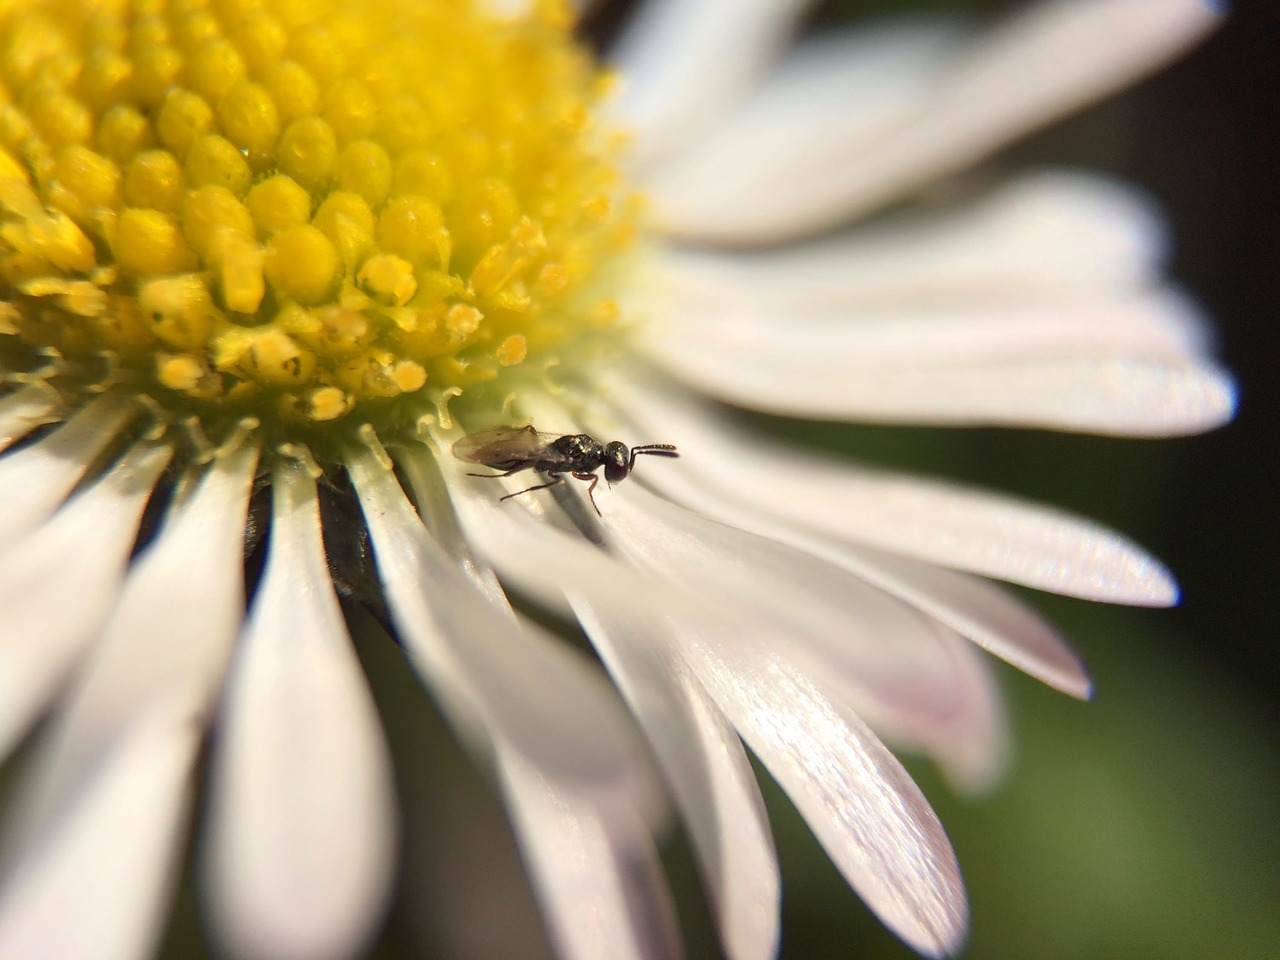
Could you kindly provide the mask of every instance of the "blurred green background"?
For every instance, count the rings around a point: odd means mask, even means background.
[[[1112,525],[1150,548],[1180,575],[1185,603],[1171,611],[1127,610],[1035,595],[1035,602],[1072,638],[1094,670],[1095,702],[1081,705],[1004,669],[1016,750],[1007,781],[989,798],[956,798],[927,768],[912,766],[949,830],[965,872],[973,907],[973,936],[967,955],[978,960],[1261,960],[1280,955],[1280,738],[1273,700],[1280,672],[1277,638],[1277,368],[1276,306],[1280,256],[1274,137],[1280,86],[1278,5],[1259,3],[1242,7],[1214,39],[1173,68],[1129,93],[1032,137],[998,162],[1075,164],[1112,171],[1149,188],[1170,211],[1178,243],[1174,272],[1210,308],[1222,331],[1222,353],[1243,387],[1238,422],[1208,437],[1151,443],[998,431],[835,429],[811,431],[813,439],[873,460],[957,477],[1054,503]],[[461,757],[392,647],[370,642],[363,649],[394,742],[406,813],[406,881],[378,957],[518,958],[547,956],[545,941],[497,802]],[[836,873],[780,792],[766,785],[784,874],[784,958],[906,958],[913,955],[880,927]],[[677,837],[668,852],[693,959],[719,956],[687,853]],[[818,26],[894,8],[942,9],[947,4],[831,1],[814,14]],[[196,956],[194,908],[186,894],[167,953]],[[626,4],[606,2],[593,26],[603,36]],[[1009,5],[966,1],[951,6],[989,12]]]

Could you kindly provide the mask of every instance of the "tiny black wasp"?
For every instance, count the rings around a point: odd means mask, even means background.
[[[538,431],[531,425],[521,427],[498,427],[467,435],[455,442],[452,448],[453,455],[463,461],[480,464],[502,472],[491,474],[468,474],[480,477],[506,477],[527,469],[532,469],[547,478],[545,482],[505,496],[500,500],[563,483],[566,472],[581,481],[590,481],[588,495],[599,516],[593,494],[599,478],[593,472],[603,465],[605,479],[611,484],[619,482],[631,474],[637,455],[680,456],[671,444],[646,444],[629,448],[619,440],[603,444],[586,434],[560,434]]]

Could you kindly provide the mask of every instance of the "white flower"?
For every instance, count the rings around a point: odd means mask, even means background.
[[[409,62],[361,58],[361,10],[317,26],[228,7],[130,24],[131,38],[81,56],[55,16],[5,13],[5,81],[24,91],[6,116],[0,177],[4,310],[0,311],[0,504],[0,746],[8,754],[46,713],[6,815],[0,882],[0,957],[144,957],[156,948],[194,811],[199,753],[208,738],[211,770],[199,876],[215,937],[235,957],[341,958],[358,954],[375,934],[389,895],[396,834],[390,761],[333,584],[359,593],[368,547],[399,643],[465,744],[496,775],[557,949],[582,959],[677,955],[679,938],[657,855],[670,795],[699,862],[727,956],[771,957],[778,941],[779,869],[744,741],[786,790],[848,882],[900,938],[930,957],[956,953],[967,935],[967,903],[953,851],[926,800],[879,738],[930,755],[961,788],[983,787],[999,773],[1005,734],[999,696],[973,643],[1074,697],[1091,689],[1080,661],[1040,617],[979,576],[1107,602],[1171,605],[1178,589],[1159,563],[1115,533],[1039,505],[834,460],[751,433],[719,403],[828,420],[1012,425],[1149,437],[1203,431],[1231,417],[1234,387],[1208,357],[1202,318],[1161,275],[1161,221],[1139,193],[1087,173],[1032,172],[941,206],[916,204],[849,232],[829,233],[969,166],[1023,133],[1156,67],[1213,27],[1213,7],[1194,0],[1064,0],[982,33],[928,20],[785,44],[805,4],[796,0],[651,0],[614,51],[625,84],[615,103],[655,227],[635,252],[596,275],[580,265],[610,247],[608,204],[589,191],[624,202],[592,159],[543,158],[565,177],[535,209],[518,165],[532,104],[501,88],[482,137],[427,123],[488,89],[558,23],[556,5],[542,2],[500,56],[459,29],[449,86],[419,95]],[[640,460],[635,479],[608,491],[574,483],[498,501],[541,480],[476,480],[447,450],[466,431],[529,418],[541,429],[679,446],[679,461]],[[536,353],[555,327],[514,327],[543,296],[607,328],[613,299],[639,324],[624,351]],[[506,591],[582,625],[621,699],[594,664],[511,608]],[[426,352],[354,351],[367,322]],[[498,390],[474,387],[482,358],[457,346],[488,335]],[[362,512],[368,545],[343,521],[320,516],[329,499]],[[529,87],[574,68],[573,54],[554,53]],[[545,136],[575,136],[580,114],[564,110]],[[263,556],[267,556],[246,611],[245,560]],[[554,300],[579,268],[588,279],[575,300]],[[448,5],[434,5],[432,26],[454,30]],[[37,337],[55,313],[73,333]],[[127,358],[145,340],[147,382]],[[329,77],[348,55],[367,72]],[[445,181],[474,165],[489,179]]]

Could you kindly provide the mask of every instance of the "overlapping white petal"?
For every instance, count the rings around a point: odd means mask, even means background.
[[[229,673],[212,763],[210,813],[203,859],[210,909],[218,936],[231,952],[259,958],[344,958],[356,955],[374,932],[389,895],[395,836],[390,761],[372,700],[350,642],[325,561],[314,482],[299,464],[284,460],[273,472],[274,509],[266,568]]]
[[[772,575],[798,575],[766,560],[770,552],[797,559],[784,548],[758,544],[764,554],[749,557],[756,584],[770,580],[770,593],[748,608],[739,581],[728,571],[739,559],[747,535],[724,528],[734,541],[732,550],[711,535],[700,549],[693,536],[706,537],[709,522],[686,514],[695,531],[663,523],[665,508],[655,500],[620,523],[621,498],[601,502],[612,545],[647,568],[650,576],[642,578],[571,536],[547,529],[515,504],[496,506],[492,494],[478,502],[460,479],[457,489],[461,520],[470,540],[499,567],[505,581],[523,586],[535,596],[554,595],[567,583],[595,609],[658,637],[676,625],[680,631],[672,650],[786,786],[849,879],[893,928],[919,949],[940,955],[953,949],[965,934],[963,895],[949,845],[912,784],[903,798],[888,799],[906,776],[867,730],[825,694],[788,657],[803,656],[805,647],[797,638],[818,642],[811,607],[822,603],[788,604],[789,590],[773,593]],[[808,690],[815,713],[826,717],[819,739],[811,742],[804,730],[781,740],[768,728],[763,714],[743,721],[742,691],[724,687],[730,674],[716,669],[713,636],[744,650],[769,650],[770,663],[783,664],[783,681],[775,686],[763,663],[744,652],[734,666],[745,671],[738,680],[770,703],[779,723],[787,722],[794,683]],[[887,680],[882,669],[865,678],[851,669],[840,676],[842,692],[859,695],[868,705],[903,711],[940,711],[914,690],[875,687],[884,699],[876,701],[864,685]],[[916,679],[945,700],[945,686],[929,687],[928,656],[910,657],[919,650],[904,629],[902,650],[886,638],[881,645],[890,669],[907,661],[926,670]],[[803,770],[807,762],[823,766],[845,798],[836,805]],[[844,831],[851,805],[873,809],[863,828],[880,839]],[[844,623],[840,639],[847,639],[894,605],[882,596],[862,623]],[[809,650],[815,676],[833,676],[831,664]],[[862,620],[861,604],[845,596],[846,609]],[[833,645],[822,653],[858,655]],[[819,583],[819,598],[828,604],[833,599]],[[888,867],[895,846],[902,860]],[[671,564],[687,546],[692,555]],[[946,670],[945,656],[931,665]],[[910,875],[912,891],[901,891]]]
[[[0,459],[0,502],[5,506],[0,512],[0,540],[5,540],[36,527],[52,514],[102,451],[115,439],[117,434],[138,412],[134,405],[119,395],[98,397],[46,436]]]
[[[614,108],[616,121],[636,136],[633,155],[639,161],[669,153],[695,136],[710,121],[741,97],[780,54],[790,39],[790,25],[812,0],[653,0],[642,5],[610,57],[628,84]]]
[[[1232,378],[1210,362],[1196,358],[1200,324],[1183,299],[1159,294],[1115,301],[1066,303],[922,316],[865,317],[854,323],[835,323],[825,317],[742,317],[681,325],[678,339],[656,330],[645,338],[645,351],[661,365],[704,392],[743,406],[795,415],[831,419],[937,424],[1022,426],[1116,435],[1163,436],[1202,432],[1228,421],[1234,413],[1236,393]]]
[[[782,238],[768,234],[789,223],[775,194],[806,189],[788,184],[791,177],[817,178],[824,184],[850,164],[852,156],[895,131],[926,102],[942,70],[968,37],[954,20],[910,20],[803,40],[786,59],[716,123],[704,125],[697,138],[678,152],[642,167],[643,178],[652,200],[655,219],[664,233],[686,240],[757,244]],[[798,225],[791,228],[798,234],[808,232]]]
[[[361,496],[386,593],[406,648],[453,721],[473,725],[481,735],[495,765],[537,893],[558,948],[567,957],[594,958],[603,952],[622,957],[653,958],[677,956],[679,943],[666,884],[657,863],[654,836],[663,807],[650,780],[650,769],[612,695],[604,693],[601,677],[584,666],[570,651],[515,620],[501,595],[488,595],[460,572],[460,561],[487,581],[480,560],[448,557],[426,531],[393,477],[371,452],[351,451],[348,465]],[[405,451],[403,465],[420,498],[432,496],[431,467],[422,451]]]
[[[880,95],[867,99],[847,75],[862,50],[890,51],[890,42],[871,44],[855,34],[843,40],[844,52],[822,45],[799,48],[792,65],[769,83],[785,86],[781,95],[766,87],[702,143],[651,174],[657,218],[671,233],[739,243],[769,241],[816,232],[874,208],[929,180],[963,168],[1025,133],[1138,78],[1187,48],[1218,22],[1218,6],[1205,0],[1060,0],[1036,6],[956,52],[935,47],[933,57],[904,58],[907,68],[884,73]]]
[[[822,559],[732,528],[709,524],[696,513],[680,511],[630,489],[611,506],[610,524],[620,530],[619,547],[656,575],[668,575],[700,596],[726,596],[737,609],[735,631],[806,667],[821,684],[897,745],[927,752],[965,784],[977,789],[1000,771],[1005,751],[1005,734],[997,696],[984,670],[974,662],[957,636],[940,622],[917,616],[909,622],[899,615],[914,608],[899,602],[892,591],[880,592],[858,567],[837,554]],[[687,565],[666,550],[673,538],[678,542],[709,541],[719,548],[714,559],[692,549]],[[868,669],[857,646],[863,633],[868,644],[878,644],[883,661],[880,675]],[[885,671],[915,672],[921,686],[909,692],[895,686]],[[813,614],[823,609],[842,612],[844,623],[823,626]],[[740,558],[756,578],[743,577],[725,557]],[[799,592],[791,573],[810,588],[807,594]],[[761,581],[771,584],[768,593],[760,594]],[[757,528],[749,519],[745,529]]]
[[[142,511],[159,476],[172,455],[169,447],[136,447],[91,487],[73,496],[46,524],[6,544],[0,563],[0,689],[0,758],[6,755],[97,635],[116,603]]]
[[[753,631],[786,649],[789,656],[810,662],[816,670],[839,676],[857,711],[874,724],[881,713],[889,717],[911,712],[929,715],[948,711],[954,695],[941,626],[900,601],[812,555],[685,510],[634,486],[602,503],[617,550],[652,574],[661,573],[710,604],[727,602]]]
[[[660,622],[668,613],[682,608],[692,619],[701,616],[701,604],[693,597],[635,575],[570,533],[554,530],[514,503],[496,509],[493,489],[473,487],[450,462],[443,463],[468,541],[498,567],[504,579],[552,608],[570,584],[580,613],[652,743],[686,821],[717,906],[724,942],[732,957],[751,957],[768,948],[776,931],[777,874],[751,783],[739,759],[734,761],[732,741],[722,741],[724,754],[713,750],[714,741],[729,736],[675,659],[677,652],[645,645],[645,639],[664,635]],[[605,634],[599,617],[607,617],[613,631]],[[680,731],[691,732],[692,740],[677,742]],[[673,712],[659,717],[661,707]]]
[[[950,714],[901,731],[875,730],[890,747],[925,755],[935,763],[954,791],[975,795],[991,791],[1005,775],[1010,757],[1010,732],[1002,695],[989,659],[957,632],[947,637],[949,663],[955,679],[953,689],[957,692]]]
[[[478,734],[503,741],[507,752],[517,752],[541,775],[575,781],[585,790],[593,786],[602,802],[619,802],[625,798],[653,802],[653,788],[616,695],[605,685],[603,676],[562,643],[516,620],[509,609],[483,594],[429,534],[394,477],[370,451],[353,450],[347,462],[362,503],[387,601],[406,649],[437,696],[453,706],[449,715],[457,722],[479,726]],[[421,451],[405,455],[420,470],[430,470]]]
[[[675,501],[718,521],[804,550],[901,599],[998,656],[1059,690],[1077,697],[1090,696],[1090,679],[1078,656],[1040,616],[1008,594],[971,577],[874,548],[842,542],[827,526],[796,524],[781,498],[772,500],[742,492],[750,487],[752,462],[732,471],[732,482],[726,482],[726,472],[703,471],[702,477],[688,477],[681,471],[646,472],[644,481]],[[822,504],[815,505],[814,516],[822,509]],[[805,465],[799,464],[795,471],[803,473]]]
[[[717,918],[722,946],[730,960],[766,960],[776,953],[779,931],[779,873],[761,796],[753,772],[737,736],[691,672],[669,634],[651,623],[620,615],[570,594],[576,615],[646,733],[663,768],[687,830]]]
[[[1053,359],[1156,361],[1193,366],[1203,341],[1199,314],[1183,299],[1165,292],[1098,301],[1062,302],[1029,306],[1013,304],[976,310],[957,307],[918,313],[869,312],[856,318],[822,314],[721,314],[691,310],[665,313],[651,336],[660,343],[677,323],[693,352],[719,350],[718,359],[739,370],[752,354],[765,354],[790,367],[805,362],[819,375],[824,367],[841,367],[844,378],[886,377],[917,369],[922,375],[984,365],[1032,363]],[[673,368],[679,363],[673,351],[662,359]]]
[[[840,700],[855,706],[879,733],[898,746],[927,753],[940,764],[957,785],[975,791],[989,786],[1003,769],[1008,740],[999,696],[988,673],[954,630],[1078,696],[1089,685],[1076,656],[1038,617],[995,591],[950,573],[918,565],[939,575],[941,585],[898,558],[853,551],[771,520],[767,511],[740,508],[705,491],[696,495],[686,486],[672,498],[692,505],[698,512],[677,511],[628,487],[610,508],[610,524],[619,528],[623,550],[636,556],[652,571],[666,573],[704,597],[720,592],[731,594],[743,617],[737,631],[811,666],[812,675]],[[934,617],[936,624],[922,618],[910,634],[895,630],[873,617],[863,624],[884,645],[886,662],[898,656],[930,686],[926,705],[892,692],[868,696],[863,669],[849,660],[848,641],[852,631],[816,633],[807,615],[813,603],[847,604],[846,617],[854,625],[877,608],[866,600],[878,590],[881,610],[892,597]],[[730,523],[718,535],[732,539],[734,550],[723,550],[719,556],[741,556],[771,588],[767,596],[792,624],[774,624],[772,636],[759,607],[741,597],[744,584],[735,583],[730,564],[709,562],[695,553],[687,567],[664,552],[674,526],[680,539],[709,540],[704,514]],[[813,592],[803,599],[805,614],[791,612],[797,596],[778,583],[778,563],[813,582]],[[845,586],[841,598],[824,587],[836,572],[853,575],[834,578]],[[912,635],[927,637],[926,646],[910,649]],[[806,551],[801,563],[782,544]],[[744,535],[741,530],[773,538],[777,544]]]
[[[866,548],[854,549],[778,521],[763,507],[740,508],[729,490],[718,493],[697,484],[673,483],[661,475],[648,480],[676,500],[708,515],[805,550],[902,600],[977,644],[1053,686],[1074,696],[1087,696],[1091,686],[1079,658],[1041,618],[1008,595],[969,577]],[[874,709],[874,727],[897,746],[924,751],[942,765],[957,786],[976,791],[990,785],[1002,770],[1008,743],[1000,697],[986,670],[951,633],[940,631],[935,656],[948,675],[947,696],[934,701],[932,711]],[[836,669],[822,674],[828,685],[854,703],[860,703],[859,690],[847,684],[847,672]]]
[[[571,960],[592,960],[604,956],[630,960],[676,960],[682,953],[672,903],[650,831],[642,819],[629,819],[618,811],[602,811],[598,802],[562,779],[549,778],[515,754],[498,751],[499,770],[508,807],[558,954]]]
[[[131,570],[114,613],[65,706],[53,720],[7,826],[12,853],[1,896],[14,910],[0,909],[0,944],[29,943],[34,949],[0,956],[127,957],[145,956],[156,942],[182,850],[197,754],[241,613],[241,531],[257,453],[247,446],[216,461]]]
[[[815,531],[934,563],[1048,591],[1100,601],[1155,606],[1176,603],[1177,587],[1167,569],[1148,553],[1115,532],[1056,509],[935,480],[861,467],[829,459],[746,432],[709,407],[668,386],[628,386],[628,378],[616,374],[608,385],[623,410],[651,436],[681,440],[681,468],[696,470],[713,489],[732,478],[734,491],[742,500]]]
[[[822,554],[929,614],[984,649],[1056,689],[1083,700],[1092,695],[1092,682],[1080,657],[1041,616],[1008,593],[973,577],[871,548],[840,546]]]
[[[1064,171],[1045,171],[1018,177],[959,207],[904,214],[823,239],[777,249],[733,252],[667,247],[651,259],[652,289],[645,304],[648,315],[660,323],[671,310],[696,323],[699,318],[772,318],[775,323],[826,315],[852,325],[885,313],[910,316],[987,307],[1049,306],[1064,301],[1113,299],[1157,284],[1168,244],[1164,222],[1148,197],[1130,187],[1096,175]]]
[[[736,634],[717,634],[698,629],[683,629],[675,627],[691,665],[718,705],[786,791],[845,878],[888,927],[919,952],[934,957],[956,954],[967,935],[968,914],[963,885],[950,843],[931,808],[900,764],[855,715],[827,696],[813,680],[776,651]]]
[[[87,782],[73,814],[42,835],[39,845],[16,865],[0,889],[0,956],[7,958],[57,957],[61,960],[133,960],[154,952],[164,915],[156,903],[157,879],[172,873],[185,810],[192,786],[189,775],[193,719],[182,703],[158,703],[122,731],[108,763]]]
[[[1080,175],[1029,176],[958,212],[915,218],[780,252],[721,254],[672,250],[655,260],[641,347],[657,362],[699,389],[733,403],[770,411],[823,418],[935,424],[1028,426],[1123,435],[1158,436],[1197,432],[1223,423],[1233,415],[1236,395],[1232,379],[1206,358],[1206,325],[1197,307],[1184,297],[1153,285],[1165,242],[1158,220],[1144,200],[1113,184]]]

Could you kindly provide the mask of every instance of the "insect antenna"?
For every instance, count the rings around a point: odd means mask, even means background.
[[[671,444],[648,444],[632,447],[630,451],[628,471],[634,467],[636,457],[641,454],[654,455],[672,458],[678,458],[679,454],[676,447]]]

